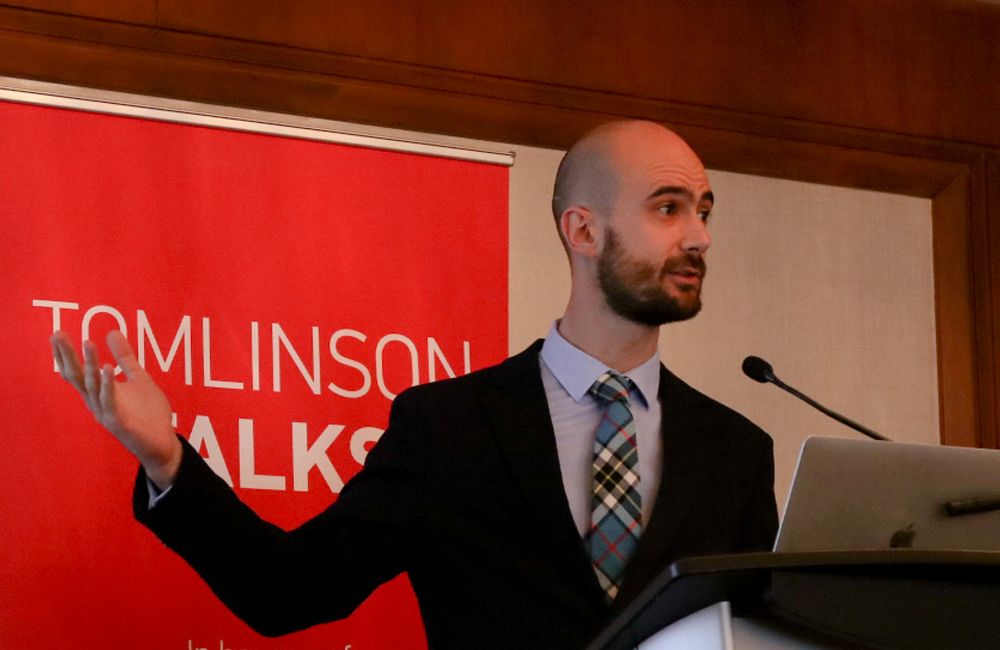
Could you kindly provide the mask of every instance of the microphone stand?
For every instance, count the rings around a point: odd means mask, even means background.
[[[796,389],[786,384],[775,376],[771,364],[758,357],[750,356],[744,360],[742,369],[745,374],[752,379],[761,383],[772,383],[802,400],[828,416],[846,425],[875,440],[882,441],[890,441],[890,439],[867,428],[827,408]]]
[[[771,373],[767,380],[802,400],[828,416],[846,425],[875,440],[882,441],[890,441],[890,439],[850,419],[831,410],[794,388],[786,384]]]

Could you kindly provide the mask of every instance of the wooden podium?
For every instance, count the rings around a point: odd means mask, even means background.
[[[588,650],[744,650],[788,648],[815,650],[867,648],[938,650],[1000,649],[1000,552],[891,550],[881,551],[767,553],[690,558],[671,565],[588,646]]]

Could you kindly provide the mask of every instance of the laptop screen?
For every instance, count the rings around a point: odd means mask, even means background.
[[[774,551],[793,552],[836,550],[882,550],[892,548],[910,548],[924,550],[963,550],[1000,551],[1000,451],[876,441],[812,437],[804,443]],[[963,514],[949,514],[949,510],[970,511]]]

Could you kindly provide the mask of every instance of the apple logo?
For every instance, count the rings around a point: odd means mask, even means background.
[[[916,522],[913,522],[904,529],[897,530],[892,536],[890,542],[890,548],[912,548],[913,542],[916,532],[913,528]]]

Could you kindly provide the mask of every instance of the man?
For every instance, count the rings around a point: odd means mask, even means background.
[[[665,566],[683,556],[769,550],[777,527],[770,438],[743,417],[688,387],[658,363],[659,325],[697,314],[709,240],[706,224],[714,200],[704,168],[692,150],[670,130],[648,122],[620,122],[595,129],[572,148],[560,166],[553,203],[556,222],[571,265],[572,291],[565,313],[543,342],[491,369],[405,391],[393,404],[389,426],[360,472],[329,509],[290,533],[259,520],[171,429],[169,402],[140,367],[121,333],[109,335],[109,347],[129,380],[116,385],[110,365],[100,368],[94,344],[84,343],[84,368],[64,333],[53,335],[54,354],[64,377],[80,391],[95,416],[138,458],[142,466],[134,500],[136,516],[190,563],[235,613],[264,634],[279,634],[348,615],[377,586],[405,570],[417,594],[430,648],[581,648]]]

